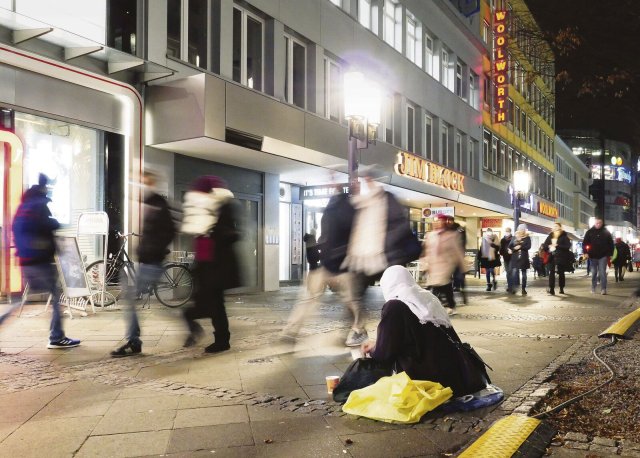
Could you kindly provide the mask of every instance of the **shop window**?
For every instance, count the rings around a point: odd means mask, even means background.
[[[341,122],[342,104],[342,73],[340,65],[330,58],[325,57],[324,61],[325,63],[325,117],[337,122]]]
[[[208,0],[168,0],[167,5],[168,10],[167,21],[167,55],[186,61],[193,65],[204,69],[208,68],[208,57],[209,53],[208,42]]]
[[[262,91],[263,87],[264,25],[261,19],[245,10],[234,6],[233,17],[233,80],[256,90]]]
[[[506,144],[503,142],[499,142],[498,146],[499,148],[497,158],[497,174],[503,178],[506,174],[505,168],[506,160]]]
[[[306,47],[303,43],[289,35],[284,35],[285,45],[285,95],[286,101],[304,109],[306,106]]]
[[[76,235],[78,215],[83,212],[104,210],[103,204],[104,196],[104,152],[99,131],[64,122],[22,113],[15,113],[15,130],[22,140],[24,145],[23,177],[25,189],[37,183],[39,174],[44,172],[49,178],[48,195],[51,199],[49,207],[53,215],[63,226],[59,233],[66,235]],[[96,259],[96,245],[90,241],[80,240],[81,251],[92,259]],[[119,202],[120,207],[124,202]]]
[[[414,63],[420,67],[422,67],[422,25],[408,10],[406,13],[406,56]]]
[[[114,48],[136,56],[137,48],[137,2],[133,2],[128,0],[109,0],[107,4],[107,45]]]
[[[454,91],[451,65],[449,51],[442,49],[441,56],[441,81],[443,85],[453,92]]]

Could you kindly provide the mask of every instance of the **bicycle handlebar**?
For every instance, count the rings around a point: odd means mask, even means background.
[[[119,231],[116,231],[116,238],[120,239],[121,238],[126,238],[130,236],[134,236],[138,237],[141,235],[133,232],[125,234],[123,234]]]

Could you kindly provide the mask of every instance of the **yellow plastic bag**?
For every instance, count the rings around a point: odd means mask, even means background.
[[[452,390],[438,383],[429,381],[411,380],[405,371],[391,376],[381,378],[373,385],[351,392],[347,401],[343,407],[343,412],[391,423],[417,423],[425,413],[434,409],[452,397]]]

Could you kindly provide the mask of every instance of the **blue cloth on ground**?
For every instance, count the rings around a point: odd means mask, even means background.
[[[438,410],[445,413],[456,412],[466,412],[493,405],[501,402],[504,398],[504,392],[498,387],[489,383],[485,389],[479,391],[468,395],[452,399],[440,406]]]

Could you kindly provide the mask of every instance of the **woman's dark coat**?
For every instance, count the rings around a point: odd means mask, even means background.
[[[558,238],[556,248],[554,252],[549,252],[553,238],[553,232],[548,236],[543,245],[544,249],[550,253],[551,256],[548,262],[554,262],[556,266],[564,271],[569,271],[573,270],[573,264],[575,259],[572,251],[571,250],[571,242],[566,232],[563,230]]]
[[[516,236],[512,237],[509,248],[513,251],[509,267],[511,269],[520,269],[518,270],[529,269],[531,266],[529,256],[529,251],[531,248],[531,238],[527,235],[517,242]],[[515,245],[519,245],[517,249]]]

